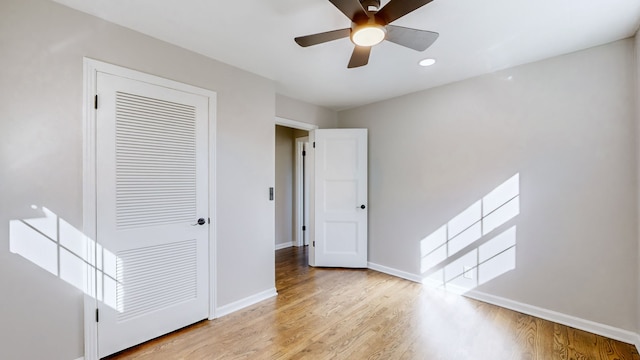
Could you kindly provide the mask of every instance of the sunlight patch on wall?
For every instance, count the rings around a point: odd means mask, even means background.
[[[516,268],[516,237],[517,229],[515,225],[495,234],[501,227],[520,214],[519,173],[510,178],[426,237],[420,242],[421,268],[424,284],[458,293],[463,293],[492,280],[507,272]]]
[[[39,208],[33,204],[31,208],[38,211],[44,216],[35,218],[10,221],[10,252],[21,256],[29,261],[87,294],[106,304],[112,308],[122,312],[123,310],[116,300],[118,295],[116,290],[121,282],[118,278],[122,276],[116,272],[117,257],[78,230],[46,207]]]

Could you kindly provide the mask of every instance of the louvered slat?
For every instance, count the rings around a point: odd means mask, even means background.
[[[196,154],[195,143],[196,125],[195,107],[122,92],[116,92],[116,221],[118,229],[129,229],[170,223],[189,222],[196,218]]]
[[[121,312],[118,316],[118,321],[126,321],[197,297],[197,244],[195,239],[124,251],[117,253],[117,260],[116,277],[118,281],[116,299],[118,308]]]

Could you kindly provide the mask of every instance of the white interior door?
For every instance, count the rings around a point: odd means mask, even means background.
[[[312,241],[309,253],[310,266],[367,268],[367,129],[319,129],[310,132],[310,141],[313,145],[311,150],[310,167],[313,173],[311,177],[311,200],[312,204],[310,222]]]
[[[98,354],[103,357],[193,323],[208,317],[209,302],[208,277],[208,97],[98,72],[97,87],[99,104],[96,115],[96,164],[98,269],[97,288],[99,316],[98,327]]]

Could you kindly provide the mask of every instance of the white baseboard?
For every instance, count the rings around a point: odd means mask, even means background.
[[[415,282],[422,283],[420,276],[403,271],[370,262],[368,262],[368,268],[377,271],[391,275]]]
[[[280,243],[275,245],[275,250],[278,250],[291,247],[297,246],[297,242],[287,242],[283,243]]]
[[[84,357],[79,357],[81,358],[74,359],[77,360],[84,360]]]
[[[639,353],[640,351],[640,334],[635,334],[635,342],[633,343],[638,351]]]
[[[255,304],[272,297],[277,296],[277,292],[275,288],[272,288],[245,298],[234,302],[230,304],[222,306],[217,308],[215,314],[216,318],[218,318],[230,314],[234,312]]]
[[[591,321],[546,309],[522,303],[508,299],[473,290],[462,295],[464,296],[512,310],[568,326],[627,343],[636,345],[640,350],[640,336],[634,332],[617,328],[612,326]]]

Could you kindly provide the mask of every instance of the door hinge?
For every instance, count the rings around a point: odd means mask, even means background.
[[[316,146],[316,144],[314,141],[313,143],[313,148],[317,147]]]
[[[312,243],[312,246],[315,247],[315,239]]]
[[[98,95],[96,94],[94,98],[94,108],[97,109],[98,109]]]
[[[96,322],[99,322],[99,310],[100,309],[96,308],[96,316],[95,314],[96,318]]]
[[[302,151],[302,156],[306,156],[306,151]]]
[[[306,226],[302,226],[302,231],[306,231]]]
[[[208,218],[207,223],[210,224],[210,218]]]

